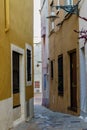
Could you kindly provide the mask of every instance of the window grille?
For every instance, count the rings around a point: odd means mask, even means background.
[[[31,51],[27,49],[27,81],[31,81]]]
[[[51,79],[53,79],[53,61],[51,61]]]
[[[63,96],[64,91],[63,84],[63,55],[59,55],[61,56],[58,56],[58,95]]]

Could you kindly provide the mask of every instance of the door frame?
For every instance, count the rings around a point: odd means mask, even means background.
[[[71,110],[77,112],[77,71],[76,74],[76,108],[73,108],[72,103],[73,99],[72,98],[72,87],[73,89],[72,84],[72,74],[71,73],[72,69],[71,60],[71,56],[74,52],[75,53],[75,57],[76,55],[76,50],[73,51],[69,54],[70,58],[70,104]],[[76,58],[76,68],[77,66],[77,57],[74,58]],[[74,104],[75,104],[75,103],[74,102]]]
[[[13,70],[12,72],[13,68],[12,62],[13,60],[12,52],[14,51],[18,53],[19,53],[19,67],[20,75],[19,79],[20,85],[21,86],[20,89],[20,97],[21,111],[21,117],[18,119],[14,121],[13,122],[13,126],[15,126],[19,124],[20,123],[25,120],[25,113],[26,113],[25,109],[26,111],[25,106],[25,71],[24,67],[25,69],[24,64],[24,49],[21,48],[13,44],[11,44],[11,89],[12,101],[13,103]]]

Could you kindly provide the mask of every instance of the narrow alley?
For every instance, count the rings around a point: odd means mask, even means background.
[[[41,95],[39,94],[37,94],[34,101],[35,101],[34,118],[32,120],[21,124],[15,128],[13,129],[16,130],[87,130],[87,123],[84,119],[80,119],[80,117],[72,116],[73,115],[64,114],[56,112],[53,112],[46,108],[40,105],[41,103]]]
[[[0,121],[0,130],[87,130],[87,0],[0,0],[0,57]]]

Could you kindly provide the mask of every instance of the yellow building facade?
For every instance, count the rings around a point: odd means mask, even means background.
[[[12,0],[1,0],[0,3],[0,13],[1,11],[0,18],[0,75],[0,116],[0,129],[4,130],[8,130],[19,123],[32,117],[33,115],[33,0],[23,1],[25,0],[16,0],[18,1]]]
[[[80,95],[79,76],[79,53],[78,36],[79,35],[74,32],[75,29],[78,30],[79,26],[78,18],[77,13],[79,12],[77,12],[74,14],[67,13],[64,9],[60,9],[56,10],[54,7],[52,10],[52,3],[55,7],[55,5],[73,5],[77,4],[78,1],[76,0],[70,0],[71,3],[70,4],[68,0],[63,1],[63,0],[58,1],[61,3],[57,3],[59,2],[55,0],[53,1],[50,0],[49,3],[49,13],[50,15],[53,10],[58,18],[56,18],[52,23],[52,19],[51,22],[49,20],[49,47],[50,57],[49,55],[50,63],[50,109],[52,109],[52,110],[75,115],[79,115],[80,113]]]

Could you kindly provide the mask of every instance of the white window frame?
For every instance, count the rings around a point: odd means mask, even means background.
[[[26,85],[28,86],[32,85],[32,46],[28,44],[26,44]],[[30,50],[31,52],[31,81],[27,81],[27,50]]]
[[[21,116],[17,121],[16,119],[13,123],[13,126],[16,126],[20,123],[24,121],[25,121],[25,112],[26,114],[25,107],[25,75],[24,77],[25,73],[24,75],[25,71],[25,67],[24,60],[25,62],[24,53],[24,49],[20,47],[13,43],[11,43],[11,86],[12,86],[11,90],[12,100],[13,98],[13,64],[12,66],[13,62],[12,64],[13,59],[12,55],[13,51],[14,51],[20,54],[20,59],[19,57],[20,63],[20,68],[19,66],[20,70],[20,80],[19,78],[20,82],[20,96],[21,110]]]

